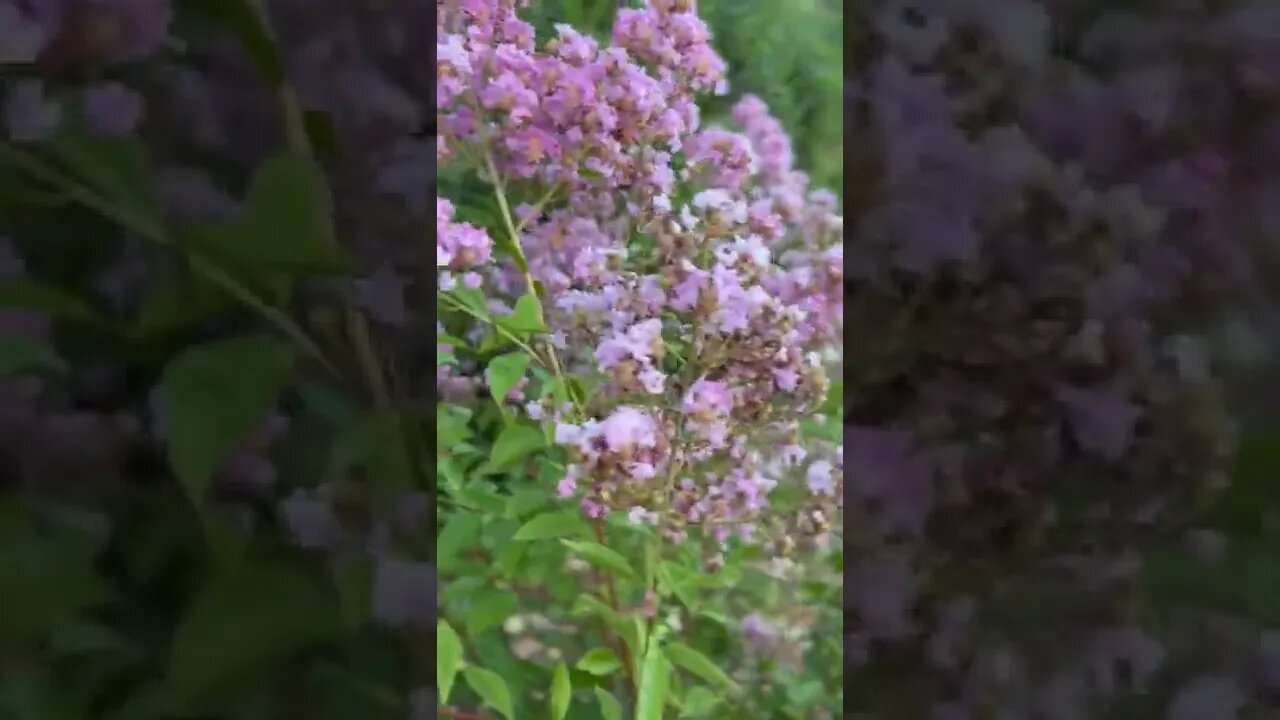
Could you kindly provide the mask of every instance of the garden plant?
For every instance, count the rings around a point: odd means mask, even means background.
[[[524,4],[505,0],[326,2],[305,0],[0,0],[0,483],[0,717],[24,720],[506,718],[836,717],[840,710],[842,224],[838,209],[838,76],[791,59],[786,74],[828,94],[781,108],[792,128],[821,120],[825,135],[793,140],[750,88],[759,71],[729,72],[693,2]],[[825,190],[799,170],[822,156]],[[838,11],[812,3],[798,19]],[[725,27],[750,19],[734,9]]]

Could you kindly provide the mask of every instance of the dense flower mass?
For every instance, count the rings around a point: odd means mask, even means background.
[[[514,3],[444,5],[439,17],[437,106],[441,161],[469,158],[505,184],[532,179],[563,202],[517,207],[519,241],[531,281],[545,290],[546,325],[554,330],[551,346],[568,374],[601,378],[596,402],[581,408],[534,403],[529,414],[555,422],[555,441],[570,450],[573,461],[557,488],[563,497],[575,497],[590,518],[618,510],[638,521],[654,522],[673,538],[683,537],[689,524],[710,528],[718,539],[750,538],[776,484],[789,467],[764,467],[759,444],[772,437],[794,445],[799,420],[824,402],[830,382],[820,352],[840,344],[842,225],[833,196],[807,190],[807,178],[792,168],[789,140],[758,99],[747,97],[731,113],[744,132],[701,126],[695,97],[722,84],[723,64],[708,43],[709,34],[689,3],[665,1],[619,11],[608,48],[562,24],[543,50],[534,47],[532,28],[516,17]],[[839,503],[839,467],[816,457],[808,471],[814,496]],[[518,295],[527,283],[510,263],[491,270],[496,285]],[[441,263],[456,256],[459,232],[443,227],[436,246]]]
[[[94,551],[81,609],[129,635],[140,595],[163,597],[164,628],[144,642],[181,645],[206,604],[221,623],[219,593],[249,576],[262,594],[232,592],[249,606],[310,608],[297,616],[316,654],[245,632],[264,653],[291,653],[244,703],[268,702],[283,674],[297,674],[303,712],[457,714],[482,704],[511,717],[485,682],[507,683],[516,710],[545,701],[547,663],[577,663],[594,643],[634,671],[646,652],[629,621],[641,620],[658,644],[701,645],[712,632],[701,614],[719,607],[724,630],[755,612],[724,664],[736,687],[670,697],[689,716],[737,715],[774,688],[760,679],[800,673],[817,653],[833,676],[844,476],[838,433],[843,241],[839,203],[796,168],[790,138],[763,103],[748,94],[730,102],[725,64],[692,1],[583,2],[572,26],[523,0],[345,3],[279,0],[208,3],[165,0],[0,0],[0,396],[0,484],[31,496],[32,538],[44,543],[46,501],[93,509]],[[432,628],[462,644],[453,694],[421,657]],[[572,687],[573,704],[636,701],[635,677],[626,686]],[[88,718],[138,699],[89,689],[69,713]],[[39,632],[28,656],[57,667],[86,659]],[[323,678],[321,647],[361,648],[347,678]],[[810,690],[785,704],[833,715],[840,700]],[[435,270],[428,265],[429,199],[436,191]],[[775,649],[778,665],[740,652],[752,644]],[[603,639],[582,617],[608,608]],[[773,600],[760,593],[787,582],[805,589]],[[744,572],[767,580],[745,594],[734,586]],[[421,42],[436,21],[435,63]],[[7,548],[13,516],[0,512]],[[286,618],[262,632],[293,632]],[[198,557],[198,574],[177,568]]]
[[[1272,225],[1254,196],[1275,172],[1267,149],[1270,104],[1261,94],[1270,84],[1258,28],[1275,14],[1258,3],[1225,3],[1221,9],[1127,9],[1091,2],[886,2],[863,14],[865,53],[852,79],[856,174],[848,314],[859,331],[888,340],[846,359],[846,382],[856,387],[846,439],[856,520],[851,541],[873,550],[855,559],[845,633],[871,668],[884,641],[926,648],[933,661],[914,678],[942,677],[952,690],[919,700],[918,712],[960,718],[1000,711],[1011,717],[1037,717],[1054,703],[1069,708],[1062,717],[1095,717],[1154,674],[1177,666],[1163,639],[1146,635],[1123,607],[1146,576],[1137,554],[1157,528],[1175,527],[1224,485],[1237,431],[1225,414],[1220,377],[1230,359],[1214,339],[1232,303],[1258,295],[1254,238]],[[1120,628],[1066,620],[1067,603],[1053,602],[1040,617],[1064,629],[1027,638],[1023,615],[989,594],[1009,556],[1039,561],[1074,578],[1092,604],[1127,618]],[[946,619],[958,589],[984,596],[965,629],[970,657],[956,658],[957,625]],[[1213,693],[1225,699],[1210,716],[1233,717],[1232,694],[1215,685],[1212,692],[1189,688],[1172,701],[1170,718]],[[1095,638],[1051,667],[1031,667],[1031,658],[1073,633]],[[1132,684],[1116,689],[1122,663]],[[1025,582],[1046,582],[1037,570]]]

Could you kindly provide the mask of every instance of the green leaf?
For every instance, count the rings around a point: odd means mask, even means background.
[[[54,286],[25,279],[0,280],[0,308],[41,311],[55,318],[88,323],[96,323],[101,321],[99,316],[88,303],[75,295]]]
[[[467,424],[471,414],[468,410],[456,406],[439,403],[437,407],[436,425],[437,447],[441,450],[452,451],[455,445],[472,436],[472,433]]]
[[[600,707],[602,720],[622,720],[623,716],[623,709],[621,703],[608,692],[599,687],[595,687],[594,692]]]
[[[213,319],[234,310],[237,306],[238,301],[212,281],[184,266],[174,267],[172,274],[162,275],[147,291],[133,321],[132,333],[143,338],[205,326]]]
[[[476,547],[479,542],[481,527],[481,520],[478,516],[468,513],[458,513],[450,516],[437,537],[437,562],[440,572],[449,572],[456,568],[462,560],[461,554],[464,550]]]
[[[452,335],[437,333],[436,344],[447,345],[455,349],[462,348],[469,348],[471,343],[466,340]]]
[[[616,616],[606,618],[606,622],[623,640],[631,655],[633,670],[638,673],[640,661],[644,653],[646,638],[646,624],[638,615],[633,614],[623,617]]]
[[[477,289],[460,287],[454,290],[450,291],[449,295],[481,319],[486,321],[490,318],[483,293]]]
[[[76,527],[56,528],[57,532],[43,532],[33,519],[16,507],[0,506],[0,596],[3,600],[3,610],[0,614],[0,641],[15,636],[43,642],[43,636],[70,621],[78,613],[109,598],[109,588],[93,566],[101,546],[90,533]]]
[[[716,694],[704,687],[699,686],[691,689],[684,697],[681,718],[703,717],[709,714],[721,700]]]
[[[259,425],[272,407],[291,370],[293,360],[291,348],[265,336],[244,336],[189,348],[173,359],[165,369],[159,389],[159,397],[170,462],[183,488],[198,506],[202,506],[211,479],[233,452]]]
[[[442,619],[437,622],[436,645],[437,656],[436,663],[437,686],[440,704],[446,704],[454,681],[462,661],[463,650],[460,638],[448,622]]]
[[[617,615],[608,604],[588,593],[582,593],[577,595],[570,610],[571,617],[579,617],[590,614],[597,614],[606,620],[617,619]]]
[[[511,695],[506,683],[498,674],[480,667],[469,665],[463,671],[466,682],[485,704],[495,709],[508,720],[514,720]]]
[[[505,427],[494,443],[489,459],[479,471],[485,473],[497,473],[506,470],[533,452],[545,447],[545,439],[543,434],[538,428],[525,424],[516,423]]]
[[[591,564],[631,580],[636,581],[638,577],[625,558],[617,552],[607,547],[591,541],[579,541],[561,540],[569,549]]]
[[[550,695],[550,708],[551,720],[564,720],[568,712],[571,703],[572,687],[569,673],[565,663],[559,662],[556,667],[553,674],[552,687]]]
[[[583,520],[580,512],[575,510],[566,510],[543,513],[533,518],[520,527],[513,536],[513,540],[520,541],[528,541],[561,538],[587,532],[589,528]]]
[[[583,656],[576,664],[576,668],[593,675],[604,676],[614,673],[621,668],[621,663],[613,651],[606,648],[595,648]]]
[[[696,610],[698,597],[695,588],[697,577],[683,566],[664,561],[658,564],[656,575],[660,592],[673,594],[690,610]]]
[[[500,516],[505,515],[506,505],[504,497],[496,492],[491,484],[483,482],[474,482],[461,489],[458,495],[460,499],[486,513]]]
[[[437,475],[444,480],[444,487],[453,492],[457,491],[462,485],[465,480],[465,476],[457,460],[453,458],[437,458]]]
[[[496,324],[522,338],[532,334],[549,332],[544,322],[542,310],[540,302],[536,296],[527,293],[518,299],[511,314],[506,316],[499,316],[495,318]]]
[[[28,669],[20,667],[8,670],[0,679],[0,716],[10,720],[75,720],[86,712],[82,692],[70,692],[56,680],[56,676],[44,669]]]
[[[53,349],[44,343],[22,337],[0,337],[0,376],[43,370],[50,370],[58,372],[67,372],[67,365]]]
[[[276,44],[268,30],[263,25],[249,0],[207,0],[203,2],[179,3],[180,20],[198,20],[224,30],[228,30],[239,39],[265,81],[272,86],[278,86],[285,77],[284,64]]]
[[[324,163],[330,163],[341,158],[341,143],[334,124],[328,115],[318,110],[306,110],[303,114],[303,123],[308,137],[316,155]]]
[[[728,688],[737,688],[737,684],[721,669],[714,662],[698,651],[693,648],[678,642],[673,642],[666,645],[663,650],[667,657],[673,664],[686,670],[704,680]]]
[[[186,242],[222,257],[240,262],[251,268],[306,273],[349,273],[352,264],[332,238],[330,225],[332,211],[330,194],[322,171],[313,160],[287,151],[268,159],[256,171],[248,188],[243,218],[237,221],[205,225],[187,230],[184,235]]]
[[[107,626],[88,622],[80,622],[60,626],[51,633],[48,642],[48,650],[55,655],[64,656],[71,656],[103,654],[127,654],[136,649],[131,640],[118,631]]]
[[[789,701],[803,707],[807,707],[822,697],[824,689],[823,685],[819,680],[812,680],[786,684],[786,693]]]
[[[489,588],[473,596],[471,600],[471,606],[465,617],[467,636],[474,638],[489,629],[500,625],[504,620],[517,612],[519,605],[519,598],[511,591]]]
[[[295,567],[273,564],[244,564],[214,578],[187,608],[174,635],[167,685],[180,699],[197,700],[221,690],[239,680],[260,674],[271,665],[289,660],[298,653],[341,637],[345,626],[342,609],[335,591]]]
[[[354,556],[335,561],[332,571],[333,580],[341,601],[348,628],[355,630],[361,629],[371,616],[372,606],[372,587],[375,570],[374,563],[369,557]]]
[[[661,720],[667,697],[668,684],[667,667],[657,636],[650,636],[645,654],[641,664],[641,670],[638,682],[637,704],[635,720]]]
[[[87,132],[83,116],[78,108],[70,108],[58,130],[50,141],[48,146],[53,155],[97,195],[128,216],[129,220],[158,230],[161,226],[161,210],[155,194],[150,161],[146,147],[138,137],[103,137]]]
[[[1280,467],[1280,436],[1274,428],[1242,433],[1238,443],[1231,482],[1216,498],[1206,520],[1224,530],[1234,537],[1260,537],[1264,531],[1264,516],[1280,499],[1280,483],[1274,482]]]
[[[531,359],[528,355],[522,352],[513,352],[493,358],[488,364],[486,370],[487,381],[494,399],[500,408],[504,406],[507,393],[518,384],[523,377]]]
[[[1194,558],[1184,545],[1171,543],[1152,547],[1144,558],[1143,572],[1146,588],[1153,601],[1160,605],[1192,603],[1198,607],[1245,617],[1266,624],[1280,623],[1280,549],[1269,539],[1243,538],[1231,542],[1222,560],[1210,568]]]

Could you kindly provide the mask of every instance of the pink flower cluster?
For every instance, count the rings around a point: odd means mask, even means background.
[[[519,240],[531,277],[543,288],[545,318],[566,373],[596,379],[594,395],[580,413],[543,401],[529,405],[530,417],[556,423],[556,439],[573,458],[557,490],[594,517],[621,510],[635,522],[653,523],[671,537],[683,537],[691,526],[707,528],[713,540],[755,539],[774,487],[785,481],[804,487],[832,518],[840,501],[841,461],[818,452],[805,467],[797,443],[800,423],[827,397],[829,356],[841,341],[843,225],[832,194],[808,191],[808,178],[793,168],[790,142],[758,98],[744,98],[731,115],[747,132],[700,126],[697,94],[723,90],[724,64],[711,48],[709,32],[686,0],[657,0],[617,12],[611,46],[604,47],[564,25],[542,51],[510,1],[443,3],[439,17],[438,75],[439,157],[443,162],[493,163],[503,188],[525,180],[556,193],[557,203],[518,206]],[[514,296],[524,292],[525,280],[512,264],[502,261],[489,269],[490,287]],[[789,448],[786,463],[764,449],[774,443]]]
[[[438,198],[436,205],[436,264],[440,271],[439,286],[446,290],[452,289],[457,282],[450,271],[467,271],[487,263],[492,259],[492,241],[486,231],[473,225],[454,221],[454,207],[448,199]],[[473,272],[467,272],[463,279],[464,285],[472,288],[479,287],[481,280],[479,275]]]

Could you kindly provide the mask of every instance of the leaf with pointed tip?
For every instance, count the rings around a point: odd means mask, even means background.
[[[508,720],[514,720],[511,693],[506,683],[501,676],[494,672],[474,665],[469,665],[463,669],[464,678],[467,683],[484,702],[488,706],[493,708]]]
[[[528,541],[561,538],[585,533],[589,528],[583,520],[581,512],[574,510],[563,510],[543,513],[533,518],[520,527],[513,536],[513,540],[520,541]]]
[[[186,242],[220,257],[239,262],[250,268],[305,273],[347,274],[353,269],[351,263],[332,238],[331,227],[332,202],[323,172],[315,162],[298,154],[285,152],[268,159],[257,169],[248,188],[243,219],[232,222],[209,224],[189,229],[183,234]]]
[[[569,672],[564,663],[560,661],[554,670],[550,700],[550,712],[552,720],[563,720],[567,714],[570,706],[572,691],[572,687]]]
[[[244,336],[191,347],[174,358],[164,370],[159,391],[160,407],[169,459],[182,486],[197,505],[203,505],[208,487],[215,474],[243,441],[257,428],[274,405],[293,365],[292,349],[267,336]]]
[[[463,649],[460,638],[448,622],[442,619],[437,622],[436,643],[437,658],[436,662],[437,686],[439,694],[439,702],[443,704],[447,703],[454,680],[462,662]]]

